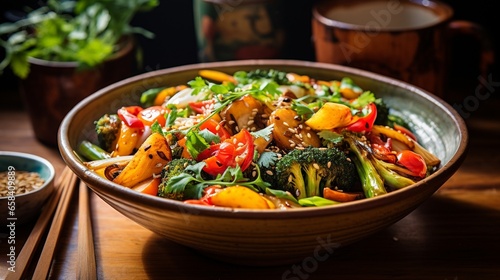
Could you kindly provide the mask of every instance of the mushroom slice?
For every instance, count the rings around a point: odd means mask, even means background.
[[[241,98],[237,100],[232,103],[225,109],[220,113],[221,117],[225,120],[228,127],[234,134],[238,133],[242,129],[246,129],[249,131],[256,131],[265,127],[266,125],[262,119],[262,115],[264,111],[264,107],[261,102],[249,95],[246,95]]]
[[[269,119],[269,124],[274,124],[273,134],[272,134],[277,146],[282,149],[289,150],[299,147],[305,147],[309,146],[318,147],[322,144],[319,137],[309,126],[305,124],[294,110],[289,108],[277,108],[271,115]]]

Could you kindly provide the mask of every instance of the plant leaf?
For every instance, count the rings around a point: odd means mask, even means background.
[[[11,67],[14,74],[18,76],[22,79],[24,79],[28,76],[30,68],[27,58],[22,54],[24,53],[18,53],[13,55],[11,59]]]

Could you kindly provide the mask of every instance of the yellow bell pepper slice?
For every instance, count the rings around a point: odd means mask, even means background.
[[[234,208],[259,209],[274,209],[275,207],[273,203],[269,201],[264,197],[256,192],[246,187],[237,185],[235,186],[227,187],[218,192],[211,197],[211,204],[218,206],[222,206]]]
[[[232,76],[223,72],[215,70],[210,70],[206,69],[208,70],[201,70],[199,71],[199,75],[204,78],[219,82],[232,82],[233,84],[237,84],[237,83],[236,79]]]
[[[336,128],[344,127],[348,125],[353,122],[353,118],[351,110],[348,106],[342,104],[330,102],[327,102],[315,113],[305,122],[308,126],[315,130],[328,130]]]

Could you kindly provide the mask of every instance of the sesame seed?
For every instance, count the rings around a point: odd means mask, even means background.
[[[232,125],[236,122],[232,120],[231,120],[227,123],[230,125]]]
[[[248,126],[250,126],[254,124],[254,120],[249,120],[247,123]]]
[[[351,159],[349,158],[347,158],[347,161],[351,162]]]
[[[311,134],[309,133],[306,134],[308,138],[312,138]]]
[[[266,170],[266,174],[267,174],[271,176],[273,175],[273,172],[270,170]]]
[[[327,167],[330,168],[331,168],[332,163],[330,161],[327,163]]]
[[[252,171],[252,177],[256,177],[257,176],[257,172],[256,171]]]
[[[263,118],[267,118],[270,116],[267,114],[262,114],[261,117]]]
[[[313,163],[313,167],[318,170],[319,170],[320,167],[319,166],[317,163]]]
[[[283,125],[287,126],[291,126],[286,122],[284,120]]]

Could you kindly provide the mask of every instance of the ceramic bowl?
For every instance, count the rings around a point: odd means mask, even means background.
[[[447,103],[433,95],[409,84],[361,70],[335,65],[301,61],[279,60],[254,60],[210,63],[183,66],[146,73],[122,81],[100,90],[80,103],[66,116],[59,130],[59,148],[65,162],[103,200],[127,217],[148,229],[170,240],[192,248],[219,260],[250,265],[268,265],[285,264],[313,258],[320,258],[333,253],[338,247],[347,245],[370,235],[396,222],[411,212],[428,198],[456,172],[463,160],[468,142],[468,134],[463,120]],[[259,69],[275,69],[303,74],[322,79],[339,79],[348,75],[363,88],[371,90],[386,101],[399,114],[407,119],[424,146],[440,158],[442,162],[440,169],[429,177],[411,186],[382,196],[329,207],[310,208],[282,211],[245,210],[188,205],[181,202],[142,194],[113,183],[88,170],[73,153],[81,140],[88,139],[95,141],[93,122],[105,113],[115,111],[123,105],[138,104],[140,93],[147,89],[160,86],[171,86],[185,83],[196,77],[199,69],[215,69],[229,73],[241,70]]]
[[[32,191],[12,196],[4,196],[0,197],[0,219],[8,223],[13,222],[17,225],[21,225],[30,222],[39,215],[42,208],[54,189],[54,184],[55,170],[52,164],[44,158],[34,155],[25,153],[5,151],[0,151],[0,171],[10,171],[13,178],[21,171],[37,172],[44,181],[43,185]],[[12,205],[15,207],[11,209]]]

